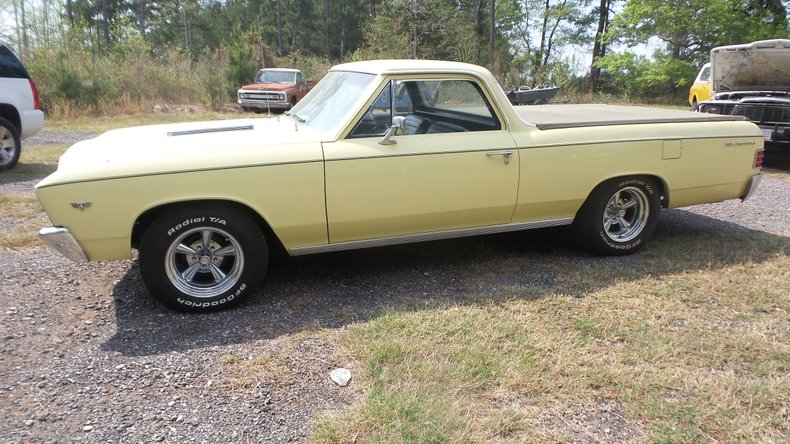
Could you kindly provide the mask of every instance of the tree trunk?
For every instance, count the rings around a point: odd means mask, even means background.
[[[74,18],[73,0],[66,0],[66,14],[69,24],[69,25],[72,29],[74,25]]]
[[[141,37],[145,40],[146,34],[146,0],[139,0],[138,9],[138,27]]]
[[[475,64],[480,64],[480,54],[484,30],[483,25],[483,0],[476,0],[474,5],[475,27],[474,25],[475,33],[474,47],[473,62]]]
[[[592,59],[590,71],[590,88],[593,93],[597,90],[600,77],[601,69],[596,66],[596,62],[602,57],[606,55],[606,46],[603,40],[608,27],[609,15],[611,0],[600,0],[599,11],[599,17],[597,30],[595,35],[595,39],[592,54]]]
[[[29,51],[28,27],[27,24],[26,15],[25,0],[20,0],[20,10],[21,22],[17,22],[18,29],[20,28],[19,26],[21,23],[21,42],[16,43],[21,46],[19,48],[20,55],[23,59],[27,58]]]
[[[189,10],[188,3],[186,0],[183,4],[184,22],[185,42],[187,53],[188,58],[190,61],[189,66],[191,69],[192,49],[192,43],[191,23],[189,15]]]
[[[276,0],[276,21],[277,43],[277,52],[278,56],[282,56],[283,54],[282,34],[281,17],[281,0]]]
[[[369,13],[371,18],[375,19],[376,15],[376,7],[375,0],[370,0],[369,3],[370,9],[370,13]]]
[[[109,23],[110,19],[109,2],[108,0],[101,0],[101,10],[102,18],[101,22],[102,30],[102,34],[105,44],[109,46],[110,42],[110,27]]]
[[[344,1],[341,9],[340,26],[341,24],[340,47],[340,59],[342,60],[344,56],[345,50],[345,44],[346,34],[345,30],[346,20],[345,21],[346,15],[346,5]]]
[[[325,41],[326,57],[330,58],[331,54],[330,31],[331,6],[331,0],[324,0],[325,37]]]
[[[495,14],[495,0],[489,0],[489,46],[488,50],[489,54],[489,65],[492,72],[496,73],[495,66],[494,67],[495,59],[495,23],[496,19]]]

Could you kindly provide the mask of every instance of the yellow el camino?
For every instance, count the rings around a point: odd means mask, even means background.
[[[188,310],[207,310],[231,306],[253,292],[265,275],[269,246],[280,243],[291,255],[298,255],[571,224],[580,244],[600,254],[628,254],[641,249],[656,227],[660,209],[748,197],[759,182],[764,136],[757,126],[738,117],[646,108],[591,105],[512,106],[490,72],[478,66],[448,62],[401,60],[360,62],[336,66],[291,112],[277,118],[162,125],[115,130],[74,145],[61,157],[57,171],[40,182],[35,189],[54,226],[40,230],[40,237],[73,260],[106,260],[130,258],[132,249],[138,249],[141,274],[149,291],[168,306]]]

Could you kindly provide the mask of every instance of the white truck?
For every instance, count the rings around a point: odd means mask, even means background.
[[[40,108],[40,101],[35,84],[17,57],[4,45],[0,42],[0,171],[8,170],[17,164],[21,153],[21,140],[32,136],[42,129],[44,123],[44,115]]]

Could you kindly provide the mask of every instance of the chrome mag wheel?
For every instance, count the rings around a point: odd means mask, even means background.
[[[639,236],[647,225],[650,214],[650,204],[648,196],[642,188],[632,187],[626,187],[617,191],[609,200],[605,207],[602,222],[604,231],[609,238],[616,242],[627,242]]]
[[[197,298],[212,298],[221,295],[229,290],[237,284],[244,269],[244,253],[239,242],[229,233],[219,228],[203,226],[191,229],[180,234],[170,245],[165,256],[165,272],[172,285],[184,294]]]

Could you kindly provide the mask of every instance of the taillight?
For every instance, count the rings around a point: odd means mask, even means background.
[[[753,164],[753,168],[761,168],[763,164],[764,160],[765,151],[762,149],[755,151],[754,161]]]
[[[39,110],[41,105],[39,95],[35,84],[33,80],[29,78],[29,83],[32,91],[34,104],[34,108]]]

